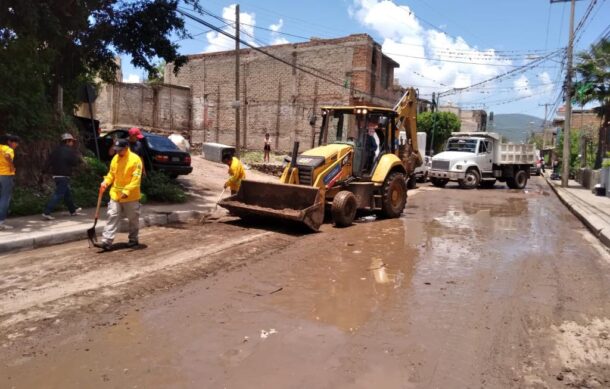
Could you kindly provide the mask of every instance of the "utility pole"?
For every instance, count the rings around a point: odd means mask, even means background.
[[[575,0],[549,0],[553,3],[570,1],[571,3],[569,38],[567,50],[567,72],[565,86],[565,116],[563,134],[563,146],[562,169],[562,187],[567,187],[568,185],[570,166],[570,141],[571,119],[572,110],[571,103],[572,79],[572,60],[573,52],[574,30],[574,26]]]
[[[239,155],[240,145],[240,75],[240,7],[238,3],[236,6],[235,31],[235,100],[234,104],[235,110],[235,147],[237,155]]]
[[[543,125],[543,138],[542,142],[543,142],[542,148],[545,149],[546,144],[547,132],[547,121],[548,107],[552,105],[554,105],[550,103],[546,103],[542,104],[538,104],[538,106],[544,106],[545,110]]]
[[[431,158],[434,154],[434,136],[436,125],[436,119],[438,114],[437,109],[438,99],[439,95],[433,92],[432,95],[432,106],[433,120],[433,124],[431,132],[430,148],[429,155]]]
[[[549,103],[545,103],[543,104],[538,104],[538,106],[544,106],[545,110],[543,126],[546,127],[547,120],[548,108],[550,106],[554,104]]]

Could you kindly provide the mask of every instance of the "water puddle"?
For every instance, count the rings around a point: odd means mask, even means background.
[[[392,304],[405,289],[413,272],[413,264],[418,255],[418,248],[410,245],[407,235],[406,219],[395,219],[359,224],[347,229],[333,231],[336,236],[335,244],[328,247],[326,256],[320,256],[320,246],[316,250],[316,254],[308,256],[302,263],[306,270],[300,267],[286,277],[294,280],[295,293],[274,296],[273,304],[292,311],[310,320],[336,326],[346,332],[356,331],[373,316],[377,315]]]

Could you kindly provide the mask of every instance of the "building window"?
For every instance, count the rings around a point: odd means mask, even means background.
[[[384,62],[381,71],[381,85],[383,89],[389,89],[391,86],[391,82],[393,74],[393,68],[391,64],[385,61]]]
[[[370,81],[370,85],[371,94],[373,95],[375,94],[376,84],[377,64],[377,50],[373,49],[372,52],[371,70]]]

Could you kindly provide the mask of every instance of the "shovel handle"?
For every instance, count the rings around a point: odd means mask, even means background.
[[[222,198],[226,190],[226,188],[223,188],[223,189],[216,202],[217,205],[219,203]]]
[[[99,212],[103,195],[104,191],[101,187],[98,194],[97,204],[96,206],[95,219],[97,220],[99,217]]]

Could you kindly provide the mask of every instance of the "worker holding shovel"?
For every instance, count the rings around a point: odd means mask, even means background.
[[[243,165],[239,159],[231,154],[227,154],[222,157],[222,162],[228,166],[229,166],[228,175],[229,173],[229,178],[224,185],[224,189],[230,188],[232,196],[238,192],[242,180],[245,179],[245,171]]]
[[[130,151],[128,141],[124,139],[115,140],[114,148],[116,153],[111,162],[109,171],[100,186],[100,193],[103,193],[110,185],[110,200],[107,211],[108,220],[102,235],[103,239],[101,243],[94,245],[106,251],[111,249],[113,241],[121,219],[127,217],[129,225],[128,247],[134,247],[139,245],[138,239],[139,229],[140,203],[141,194],[140,190],[142,171],[142,161],[138,155]]]

